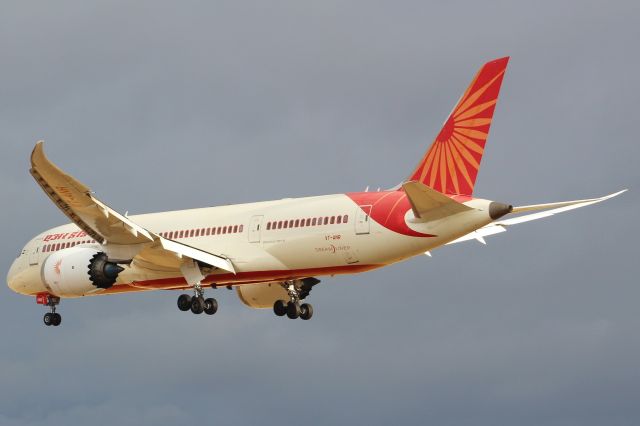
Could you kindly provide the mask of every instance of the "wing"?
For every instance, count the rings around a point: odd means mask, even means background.
[[[517,213],[543,210],[536,213],[529,214],[507,219],[496,221],[446,244],[452,244],[472,240],[477,240],[486,245],[484,237],[504,232],[511,226],[518,224],[527,222],[552,216],[556,214],[568,211],[601,202],[622,194],[627,190],[625,189],[612,194],[598,198],[542,204],[523,206],[513,208],[513,213]]]
[[[43,141],[38,141],[31,155],[31,174],[49,197],[70,220],[103,246],[116,246],[120,252],[132,252],[149,267],[158,266],[174,268],[180,268],[184,261],[193,260],[234,273],[234,268],[230,260],[225,257],[211,253],[164,238],[144,228],[111,208],[93,196],[89,188],[60,169],[45,156],[43,148]]]

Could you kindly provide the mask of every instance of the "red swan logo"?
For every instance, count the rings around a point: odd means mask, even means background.
[[[409,228],[405,221],[405,215],[411,208],[410,204],[404,191],[399,190],[393,191],[348,193],[346,195],[361,208],[364,210],[365,207],[370,206],[370,218],[382,226],[392,231],[406,236],[423,237],[435,237],[435,235],[421,233]]]

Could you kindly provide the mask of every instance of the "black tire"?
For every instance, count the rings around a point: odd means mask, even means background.
[[[204,301],[204,310],[205,314],[209,315],[213,315],[217,312],[218,308],[218,303],[216,299],[212,298],[209,298]]]
[[[201,314],[204,310],[204,305],[205,303],[203,298],[201,297],[196,297],[192,298],[191,306],[190,308],[192,313],[197,314]]]
[[[284,316],[287,312],[287,302],[283,300],[277,300],[274,304],[273,309],[276,316]]]
[[[182,311],[187,311],[191,309],[192,301],[192,297],[186,294],[181,294],[177,300],[177,304],[178,308]]]
[[[312,318],[313,314],[313,309],[312,305],[305,303],[300,306],[300,318],[304,320],[308,320]]]
[[[297,319],[300,315],[300,306],[298,303],[290,302],[287,305],[287,314],[288,318],[293,319]]]
[[[43,321],[46,326],[51,326],[53,322],[53,314],[51,313],[46,313],[44,316]]]
[[[50,323],[54,326],[59,326],[61,323],[61,315],[58,313],[53,313],[52,316],[52,323]]]

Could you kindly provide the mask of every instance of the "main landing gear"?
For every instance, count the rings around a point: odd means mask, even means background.
[[[307,303],[300,303],[309,293],[313,286],[320,282],[320,281],[314,278],[309,278],[302,280],[286,281],[281,284],[283,288],[287,291],[290,301],[281,300],[277,300],[274,304],[273,308],[274,312],[277,316],[286,316],[291,319],[295,319],[300,318],[304,320],[308,320],[312,318],[313,314],[313,308],[311,304]]]
[[[49,307],[51,311],[44,314],[43,321],[46,326],[60,326],[62,318],[60,314],[56,312],[56,307],[60,302],[60,298],[58,297],[47,294],[39,294],[36,298],[36,302]]]
[[[214,298],[204,298],[204,291],[199,283],[198,285],[194,285],[194,295],[183,294],[179,296],[177,302],[178,308],[182,311],[187,311],[191,310],[192,313],[199,314],[204,313],[208,315],[214,315],[218,309],[218,301]]]
[[[181,266],[181,270],[187,282],[193,286],[194,295],[183,294],[179,296],[177,302],[178,308],[182,311],[186,311],[191,310],[192,313],[199,314],[204,313],[208,315],[213,315],[217,312],[218,306],[216,299],[212,298],[204,299],[204,291],[202,287],[201,282],[205,277],[198,263],[194,261],[186,261]]]

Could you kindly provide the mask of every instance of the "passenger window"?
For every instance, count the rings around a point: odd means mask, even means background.
[[[233,232],[236,233],[238,232],[238,227],[236,224],[233,229]]]
[[[190,230],[189,236],[192,237],[194,236],[195,232],[195,230],[191,229],[193,230]]]
[[[239,227],[239,232],[243,232],[243,226],[242,223]]]
[[[342,220],[342,216],[337,216],[337,222],[335,223],[340,224],[341,224]]]
[[[294,225],[294,227],[299,227],[300,222],[299,219],[296,219]]]
[[[284,221],[284,223],[283,228],[286,229],[288,228],[288,221]]]
[[[344,215],[343,218],[343,223],[346,223],[344,224],[348,223],[348,215]]]
[[[335,216],[332,216],[330,219],[330,224],[334,224],[335,222]]]
[[[278,229],[281,229],[282,227],[282,221],[279,221],[278,224]]]
[[[324,219],[324,225],[327,225],[329,220],[328,216],[327,218],[326,216]]]
[[[313,218],[312,221],[312,226],[315,226],[316,224],[316,218]]]
[[[267,225],[266,230],[270,230],[271,228],[271,222],[268,222]]]
[[[197,237],[200,236],[200,229],[197,229],[195,232],[195,236]]]

